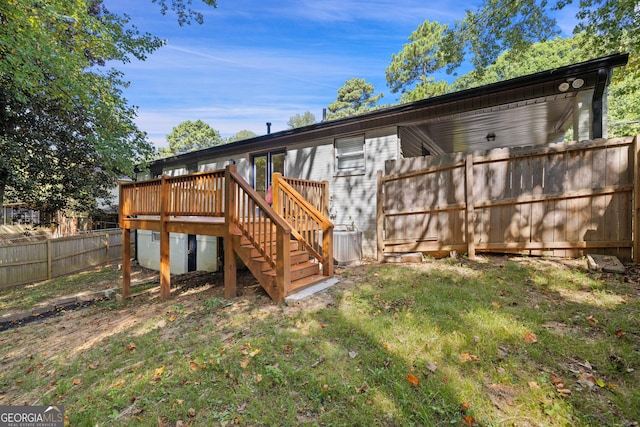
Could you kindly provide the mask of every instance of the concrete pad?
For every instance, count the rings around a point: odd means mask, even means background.
[[[311,286],[285,298],[285,302],[287,305],[298,304],[303,299],[320,292],[323,291],[340,282],[340,278],[333,277],[326,280]]]
[[[587,257],[588,265],[591,270],[602,271],[616,273],[625,273],[625,268],[616,256],[593,254],[588,254]]]

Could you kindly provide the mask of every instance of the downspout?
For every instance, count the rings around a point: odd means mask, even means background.
[[[592,124],[592,139],[603,138],[603,105],[605,89],[609,80],[610,70],[605,68],[599,68],[597,76],[592,99],[592,115],[593,119]]]

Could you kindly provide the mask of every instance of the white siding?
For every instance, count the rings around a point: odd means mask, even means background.
[[[354,225],[357,229],[363,232],[363,255],[367,257],[376,257],[376,208],[377,170],[384,170],[384,161],[397,158],[398,149],[397,127],[390,127],[365,133],[365,171],[351,174],[336,174],[335,163],[334,139],[319,140],[288,147],[287,154],[287,176],[318,181],[329,180],[330,210],[334,224]]]
[[[159,267],[160,242],[152,240],[152,232],[147,230],[137,230],[138,259],[138,263],[143,267],[158,271]],[[181,274],[186,273],[188,268],[187,259],[187,235],[184,234],[170,233],[170,274]]]

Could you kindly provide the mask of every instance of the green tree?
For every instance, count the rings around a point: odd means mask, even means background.
[[[314,124],[316,120],[315,116],[311,112],[307,111],[303,115],[296,114],[288,119],[287,125],[289,129],[293,129],[302,127]]]
[[[0,207],[6,196],[11,200],[26,202],[37,208],[51,212],[68,207],[89,210],[95,206],[97,197],[106,197],[118,177],[134,174],[134,166],[153,155],[153,147],[133,122],[137,111],[122,97],[122,90],[128,85],[121,72],[105,65],[144,59],[164,43],[148,33],[140,33],[126,15],[114,15],[104,7],[101,0],[50,0],[43,2],[28,0],[5,0],[0,3],[0,153]],[[191,8],[191,0],[151,0],[159,4],[163,13],[170,9],[175,12],[181,25],[194,20],[201,23],[201,14]],[[206,5],[217,6],[213,0],[202,0]]]
[[[491,65],[484,69],[480,77],[474,72],[467,73],[455,80],[451,87],[455,90],[461,90],[476,87],[556,68],[592,59],[592,54],[589,49],[584,48],[588,41],[588,36],[583,33],[570,38],[558,37],[549,41],[536,43],[525,51],[517,54],[511,51],[504,51]]]
[[[95,203],[95,198],[105,196],[117,177],[133,173],[133,166],[152,153],[152,148],[134,122],[135,111],[122,96],[122,89],[126,84],[121,73],[103,66],[110,61],[128,62],[133,58],[143,60],[148,54],[162,45],[160,40],[148,34],[140,34],[126,18],[109,13],[98,0],[71,1],[52,0],[45,3],[28,0],[9,0],[0,3],[0,150],[3,154],[0,160],[0,206],[6,193],[13,201],[22,201],[49,211],[65,208],[71,201],[90,209]]]
[[[250,139],[256,137],[257,135],[253,132],[249,130],[241,130],[234,135],[228,138],[227,141],[229,143],[242,140]]]
[[[363,113],[374,109],[379,100],[382,98],[383,94],[372,95],[375,90],[372,84],[361,78],[349,78],[342,87],[338,89],[338,93],[337,100],[327,106],[329,112],[328,119],[335,119]]]
[[[453,74],[465,61],[473,64],[473,72],[467,78],[480,80],[488,67],[495,62],[502,53],[509,51],[509,59],[515,63],[524,62],[527,50],[535,43],[554,39],[560,31],[552,14],[576,2],[577,8],[575,34],[584,34],[583,45],[590,53],[590,57],[599,56],[624,51],[636,52],[640,42],[639,18],[640,14],[637,0],[582,0],[578,2],[571,0],[542,1],[526,0],[515,2],[508,0],[485,0],[474,10],[468,10],[463,18],[451,26],[426,21],[410,36],[409,41],[398,54],[394,55],[387,70],[387,81],[393,92],[408,92],[421,85],[425,85],[425,77],[432,77],[433,73],[443,70]],[[433,87],[426,94],[436,93]],[[435,82],[427,80],[427,86]],[[632,72],[628,66],[626,72]]]
[[[220,135],[220,133],[202,120],[191,121],[187,120],[174,127],[171,132],[166,138],[169,144],[168,148],[162,148],[158,150],[162,157],[166,157],[203,149],[214,146],[223,144],[224,142]]]
[[[445,81],[436,82],[434,78],[429,76],[447,65],[444,55],[445,51],[441,45],[444,40],[444,34],[448,26],[426,20],[409,37],[409,43],[405,44],[400,52],[392,55],[391,63],[386,70],[386,77],[387,83],[393,93],[402,92],[401,102],[408,102],[432,96],[437,96],[446,93],[448,86]]]

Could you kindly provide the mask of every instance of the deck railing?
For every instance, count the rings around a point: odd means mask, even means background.
[[[121,213],[124,217],[139,216],[160,216],[163,196],[166,204],[166,216],[196,216],[219,217],[224,216],[224,170],[218,171],[210,171],[174,177],[164,177],[147,181],[124,183],[120,186]]]
[[[285,179],[277,172],[273,177],[273,205],[276,212],[291,226],[293,237],[309,251],[322,266],[323,276],[333,276],[333,250],[332,246],[333,224],[315,207],[288,183],[289,179]]]
[[[279,179],[285,181],[317,210],[327,218],[329,215],[329,184],[327,180],[319,182],[288,177],[286,177],[279,175]]]
[[[235,166],[228,166],[226,170],[227,189],[228,193],[226,214],[227,222],[237,227],[241,233],[254,247],[276,273],[276,294],[270,296],[279,302],[288,294],[290,281],[290,244],[291,228],[247,182],[238,174]]]

